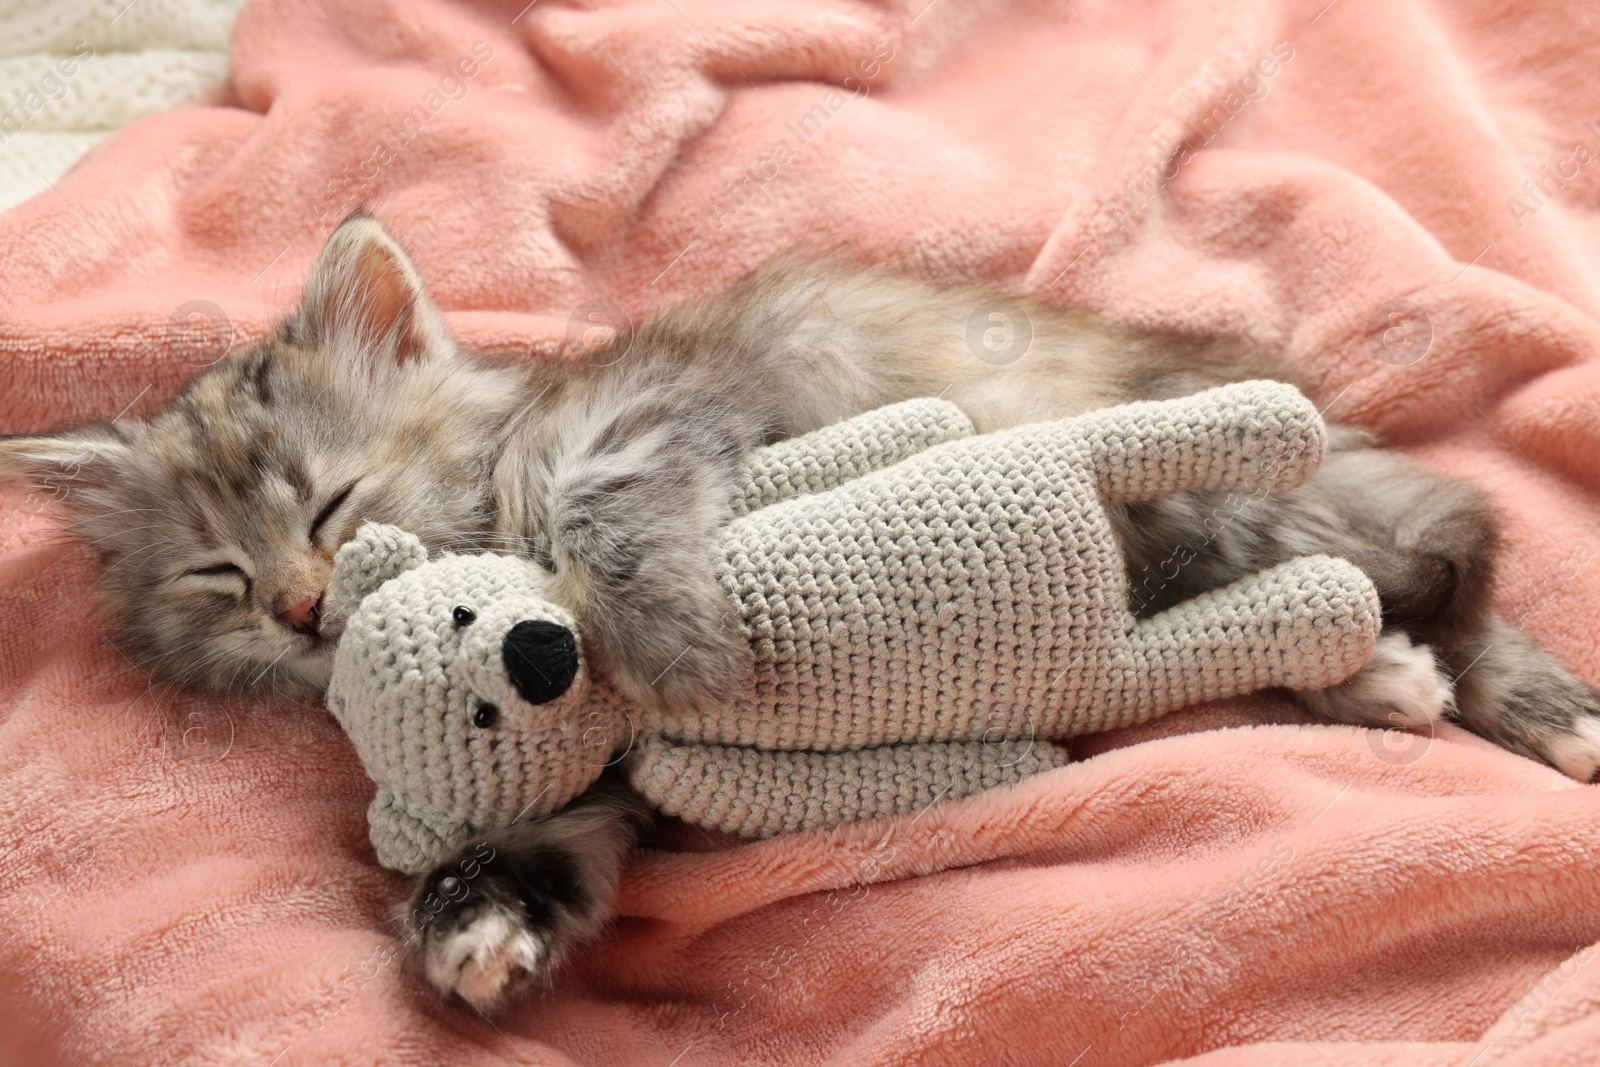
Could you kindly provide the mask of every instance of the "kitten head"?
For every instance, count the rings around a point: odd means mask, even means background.
[[[458,352],[408,257],[374,219],[358,214],[335,231],[311,272],[302,307],[268,339],[231,352],[191,380],[167,406],[147,418],[118,419],[49,435],[0,438],[0,475],[27,480],[63,504],[72,531],[94,548],[104,565],[103,596],[129,659],[164,680],[234,693],[316,691],[326,685],[340,620],[322,611],[334,553],[367,520],[396,524],[418,535],[431,550],[471,547],[485,538],[491,520],[487,477],[497,431],[520,400],[516,371],[486,365]]]

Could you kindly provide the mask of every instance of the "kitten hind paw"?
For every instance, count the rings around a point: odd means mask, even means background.
[[[1545,744],[1545,754],[1550,763],[1567,776],[1585,783],[1593,783],[1600,774],[1600,718],[1587,717],[1573,721],[1571,732],[1552,735]]]
[[[1338,685],[1323,689],[1296,692],[1297,701],[1315,714],[1334,721],[1370,726],[1427,729],[1454,709],[1454,686],[1427,645],[1413,644],[1408,634],[1388,631],[1379,637],[1373,658],[1355,674]]]

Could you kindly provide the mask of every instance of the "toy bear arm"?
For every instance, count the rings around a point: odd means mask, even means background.
[[[970,436],[975,432],[970,419],[952,403],[935,398],[919,398],[883,407],[823,428],[756,449],[743,461],[730,502],[731,518],[743,517],[754,511],[797,496],[824,491],[871,472],[882,469],[940,443]]]
[[[1301,486],[1320,467],[1326,448],[1326,431],[1316,406],[1293,386],[1275,381],[1252,381],[1210,390],[1175,401],[1145,402],[1091,412],[1075,420],[1100,478],[1102,497],[1109,505],[1148,500],[1190,489],[1225,489],[1247,495],[1268,495]]]
[[[744,746],[672,743],[658,736],[643,737],[622,762],[630,785],[656,809],[694,824],[738,836],[761,838],[922,810],[942,800],[958,798],[1019,781],[1067,762],[1066,748],[1042,739],[916,743],[834,752],[762,750]]]

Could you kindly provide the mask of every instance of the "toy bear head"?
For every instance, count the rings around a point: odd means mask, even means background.
[[[612,701],[586,701],[593,685],[574,616],[547,598],[546,573],[535,563],[507,555],[446,556],[430,562],[419,539],[394,527],[368,523],[337,554],[329,595],[331,607],[347,618],[330,681],[327,703],[346,731],[379,791],[370,812],[373,842],[384,865],[411,871],[424,869],[452,844],[474,833],[559,808],[592,784],[628,731]]]

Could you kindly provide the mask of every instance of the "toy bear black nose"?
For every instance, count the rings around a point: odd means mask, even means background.
[[[539,620],[524,620],[513,626],[504,639],[502,655],[507,672],[518,693],[529,703],[537,705],[555,700],[570,688],[578,669],[578,653],[574,636],[567,628],[551,622]]]

